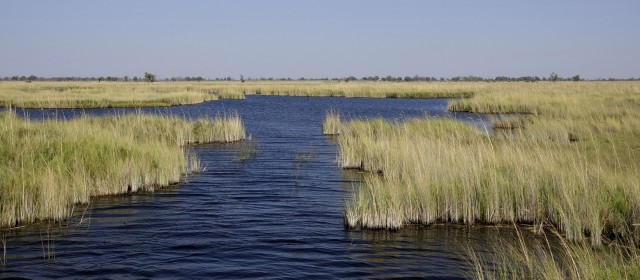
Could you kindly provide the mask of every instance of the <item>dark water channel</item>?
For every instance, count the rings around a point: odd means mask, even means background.
[[[246,100],[223,100],[188,106],[143,110],[150,113],[173,114],[194,118],[238,111],[258,147],[258,155],[245,162],[235,160],[241,143],[204,145],[192,148],[201,159],[205,172],[185,178],[185,182],[156,192],[112,197],[95,198],[89,206],[79,206],[73,218],[64,223],[42,223],[15,229],[5,233],[7,262],[0,270],[3,277],[14,276],[33,278],[257,278],[336,278],[407,277],[464,278],[468,276],[462,256],[462,246],[470,242],[481,247],[496,232],[496,228],[437,225],[431,226],[413,226],[397,231],[375,230],[348,230],[343,227],[343,197],[358,183],[359,173],[352,171],[344,171],[335,164],[337,149],[333,138],[322,136],[321,125],[326,109],[337,108],[342,114],[355,118],[382,117],[392,119],[424,115],[445,116],[447,99],[360,99],[248,96]],[[110,110],[30,110],[17,112],[32,118],[69,118],[82,114],[117,114],[134,109],[114,109]],[[482,117],[469,114],[448,115],[482,126]],[[304,162],[294,160],[296,152],[302,154],[310,152],[316,156]]]

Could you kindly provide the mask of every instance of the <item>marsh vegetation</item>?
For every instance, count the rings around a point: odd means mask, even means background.
[[[234,161],[239,162],[245,162],[251,159],[257,155],[259,151],[258,145],[257,145],[256,141],[250,138],[250,139],[241,143],[235,155],[234,160]]]
[[[458,84],[454,83],[405,83],[383,82],[338,82],[316,81],[274,82],[256,82],[243,83],[229,82],[220,85],[219,91],[223,92],[270,95],[297,96],[324,97],[356,97],[379,98],[455,98],[470,97],[473,95],[472,86],[462,83]]]
[[[473,98],[450,102],[449,110],[523,115],[494,119],[494,134],[486,135],[461,122],[450,120],[419,118],[396,122],[379,119],[353,120],[342,125],[339,137],[339,163],[345,168],[357,168],[372,172],[345,205],[345,222],[350,227],[377,228],[398,228],[411,223],[429,224],[437,222],[462,223],[509,224],[514,223],[532,225],[537,233],[556,228],[567,243],[564,251],[569,258],[583,258],[584,263],[577,265],[574,271],[556,270],[561,277],[597,276],[586,269],[590,266],[605,267],[611,263],[593,263],[604,258],[618,265],[622,271],[598,271],[627,276],[628,270],[636,271],[638,266],[628,264],[636,260],[640,238],[640,170],[637,163],[640,156],[640,83],[547,83],[529,84],[515,83],[491,85],[492,91],[477,90]],[[510,268],[508,273],[528,278],[548,270],[535,268],[540,264],[519,265],[514,269]],[[520,253],[521,260],[540,259],[529,255],[533,251],[551,253],[537,248]],[[620,244],[628,250],[598,249],[603,244]],[[559,260],[546,258],[547,265],[562,266]],[[511,258],[517,250],[503,253],[502,261]],[[588,240],[590,245],[577,245]]]
[[[592,279],[637,279],[640,274],[640,249],[631,241],[627,239],[609,241],[605,247],[595,248],[586,243],[568,242],[563,236],[553,229],[541,238],[528,238],[524,236],[525,230],[517,227],[513,227],[514,238],[506,238],[502,236],[491,241],[487,246],[495,249],[489,253],[481,253],[470,247],[466,248],[465,253],[471,269],[470,276],[476,279]]]
[[[255,81],[251,82],[161,82],[153,83],[119,82],[37,82],[30,83],[18,82],[0,82],[0,106],[9,106],[25,108],[88,108],[169,106],[198,103],[220,99],[243,99],[245,94],[299,96],[367,97],[372,98],[459,98],[472,96],[475,86],[469,83],[404,83],[382,82],[348,82],[298,81],[284,82]]]
[[[215,92],[212,87],[195,83],[130,83],[116,82],[110,83],[88,82],[39,82],[35,83],[13,82],[2,82],[0,86],[0,106],[27,108],[99,108],[122,107],[146,107],[169,106],[199,103],[223,98],[228,99],[241,99],[245,97],[240,93],[231,93],[227,92],[221,93]]]
[[[201,119],[190,121],[175,117],[134,114],[104,117],[86,117],[65,121],[52,120],[42,121],[32,121],[20,118],[11,110],[0,113],[0,173],[0,227],[5,228],[44,219],[60,220],[68,217],[74,205],[88,203],[92,196],[110,195],[141,191],[152,191],[157,188],[178,182],[186,173],[199,171],[199,160],[185,148],[187,144],[218,142],[230,142],[244,139],[245,133],[243,123],[237,114],[223,115],[213,119]]]
[[[323,134],[326,135],[338,135],[341,133],[341,129],[342,123],[341,124],[340,114],[337,110],[332,108],[332,109],[328,110],[325,116],[322,126]]]
[[[402,83],[380,82],[249,82],[158,83],[148,84],[148,99],[133,106],[144,106],[163,92],[170,94],[178,92],[201,94],[209,98],[240,97],[253,94],[270,95],[411,98],[450,97],[449,111],[494,114],[489,124],[494,129],[488,134],[458,120],[427,117],[408,117],[395,121],[379,118],[347,120],[338,109],[320,109],[325,116],[321,133],[335,136],[339,151],[337,160],[341,167],[366,170],[363,184],[354,187],[344,206],[344,221],[349,228],[379,228],[398,229],[411,224],[453,223],[460,224],[517,224],[543,235],[555,232],[560,242],[543,243],[522,238],[513,243],[499,240],[498,250],[488,256],[470,251],[470,264],[476,278],[633,278],[638,275],[638,244],[640,237],[640,172],[638,164],[640,148],[640,82],[543,82],[531,83],[509,82],[430,82]],[[41,219],[64,219],[73,205],[87,202],[91,196],[149,190],[179,181],[184,174],[199,170],[199,160],[184,148],[190,143],[229,142],[244,138],[244,126],[237,115],[188,121],[179,118],[127,115],[98,118],[86,117],[69,121],[27,121],[8,111],[0,115],[0,155],[8,160],[0,164],[0,182],[2,186],[2,228]],[[305,185],[300,168],[318,160],[318,152],[310,146],[285,150],[286,159],[294,162],[296,184]],[[95,103],[78,102],[91,94],[61,90],[72,102],[24,103],[23,107],[85,107]],[[232,159],[243,162],[253,159],[258,152],[256,141],[246,141]],[[115,83],[84,90],[107,91],[109,87],[121,87],[120,92],[128,92],[127,83]],[[99,97],[101,107],[118,106],[114,99]],[[27,88],[45,83],[3,83],[0,88],[18,85]],[[14,106],[23,97],[7,97]],[[261,142],[261,158],[270,156]],[[49,88],[33,90],[47,97]]]

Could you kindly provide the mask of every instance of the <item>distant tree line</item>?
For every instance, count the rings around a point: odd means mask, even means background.
[[[165,78],[162,81],[243,81],[292,81],[296,80],[301,81],[341,81],[345,82],[356,81],[372,81],[401,82],[434,82],[438,81],[457,82],[512,82],[565,81],[581,81],[585,80],[580,75],[576,75],[569,77],[562,77],[555,73],[551,73],[548,77],[530,76],[512,77],[504,76],[500,76],[489,78],[471,75],[470,76],[440,77],[421,76],[417,75],[411,76],[367,76],[359,78],[354,76],[327,78],[308,78],[302,77],[293,79],[290,77],[283,78],[263,77],[257,78],[245,77],[241,74],[238,80],[232,77],[204,78],[201,76],[185,76]],[[38,77],[34,75],[27,76],[23,75],[21,76],[17,75],[13,76],[1,77],[0,81],[23,81],[27,82],[36,81],[86,81],[109,82],[155,82],[157,79],[155,75],[146,71],[142,77],[135,76],[133,77],[125,76],[121,77],[115,76],[83,77],[68,76],[64,77]],[[589,79],[589,81],[640,81],[640,78],[605,78]]]
[[[143,79],[136,76],[132,78],[128,76],[121,77],[111,76],[87,77],[77,77],[73,76],[57,77],[38,77],[34,75],[29,76],[18,76],[4,77],[0,78],[0,80],[5,81],[59,81],[96,81],[101,82],[105,81],[108,82],[118,82],[116,81],[127,82],[131,81],[134,82],[143,81]]]

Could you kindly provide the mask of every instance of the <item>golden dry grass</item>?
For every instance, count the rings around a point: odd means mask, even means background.
[[[322,128],[324,136],[325,135],[339,135],[341,131],[341,124],[340,114],[337,110],[333,109],[331,109],[326,112],[325,118],[323,122]]]
[[[230,91],[235,90],[249,94],[254,93],[266,95],[307,96],[359,97],[378,98],[453,98],[468,97],[472,96],[475,85],[464,83],[428,83],[424,82],[408,83],[380,82],[351,82],[317,81],[297,81],[289,82],[278,81],[274,82],[258,82],[234,83],[227,83],[223,91]]]
[[[640,86],[638,82],[569,83],[491,83],[477,89],[474,97],[450,102],[449,110],[509,114],[518,114],[498,117],[492,121],[496,129],[491,135],[485,135],[462,123],[451,120],[431,119],[413,119],[398,123],[381,120],[352,121],[342,125],[342,134],[338,137],[340,149],[339,161],[344,168],[359,168],[370,171],[362,186],[356,188],[345,206],[345,223],[351,227],[380,228],[398,228],[410,223],[430,224],[434,222],[508,224],[514,223],[531,224],[539,231],[550,228],[558,230],[560,248],[521,239],[517,244],[507,244],[487,258],[470,251],[471,269],[478,279],[637,279],[640,274],[638,244],[640,237]]]
[[[431,223],[435,221],[462,223],[509,223],[513,222],[534,224],[553,223],[570,240],[590,239],[595,246],[601,244],[604,237],[612,234],[623,235],[633,232],[632,225],[640,223],[640,171],[637,164],[640,153],[640,103],[619,103],[621,99],[635,101],[634,91],[629,89],[629,85],[612,83],[609,89],[600,86],[588,92],[578,83],[579,90],[571,88],[575,83],[560,85],[585,94],[566,99],[559,107],[566,108],[548,116],[542,113],[555,111],[551,107],[540,111],[536,117],[528,118],[524,127],[487,136],[466,125],[452,120],[414,119],[399,124],[381,120],[354,121],[342,126],[343,133],[339,136],[340,162],[344,168],[359,168],[384,174],[370,176],[363,187],[356,189],[352,200],[347,203],[345,216],[348,225],[378,228],[396,228],[408,223]],[[569,104],[589,103],[575,98],[590,99],[598,89],[611,91],[612,98],[603,97],[595,106],[574,110]],[[545,91],[536,95],[531,93],[522,102],[533,100],[545,105]]]
[[[199,103],[222,98],[242,99],[245,95],[232,93],[217,93],[211,85],[196,83],[147,83],[101,82],[37,82],[29,83],[19,82],[1,82],[0,87],[0,106],[7,106],[27,108],[95,108],[118,107],[143,107],[168,106]]]
[[[199,170],[199,160],[185,149],[185,145],[191,143],[226,142],[242,140],[245,136],[243,123],[237,115],[222,116],[212,120],[201,119],[194,122],[174,117],[149,116],[140,114],[105,117],[87,117],[66,121],[31,121],[18,118],[12,111],[0,112],[0,201],[0,227],[8,227],[44,219],[64,219],[69,215],[74,204],[88,203],[91,196],[118,194],[143,190],[148,191],[180,181],[182,174]]]
[[[570,243],[563,239],[554,229],[549,237],[539,238],[526,238],[521,230],[515,227],[515,239],[499,237],[489,246],[496,249],[492,252],[479,252],[470,245],[466,250],[467,256],[466,258],[470,269],[470,276],[476,279],[596,279],[637,279],[640,274],[640,249],[627,240],[617,240],[610,243],[605,247],[595,248],[583,243]]]

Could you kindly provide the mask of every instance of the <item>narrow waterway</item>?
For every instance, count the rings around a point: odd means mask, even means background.
[[[400,119],[413,116],[454,117],[484,128],[484,119],[479,115],[446,113],[447,99],[395,99],[272,97],[253,95],[244,100],[223,100],[188,106],[143,109],[148,113],[177,115],[192,118],[238,112],[258,149],[258,153],[247,161],[238,161],[238,153],[243,143],[205,145],[193,147],[206,171],[188,176],[184,182],[153,193],[143,193],[123,196],[95,198],[89,206],[78,206],[72,219],[62,223],[41,223],[3,232],[6,242],[6,265],[0,269],[1,277],[16,276],[34,278],[64,278],[101,277],[118,279],[127,278],[302,278],[405,277],[464,278],[468,276],[462,248],[470,243],[482,247],[499,229],[488,227],[474,227],[445,225],[411,226],[398,231],[348,230],[343,225],[343,198],[358,184],[360,174],[354,171],[344,171],[335,163],[337,148],[333,139],[322,135],[321,124],[327,109],[335,108],[348,118],[374,118]],[[18,110],[18,114],[34,119],[49,118],[67,119],[84,114],[98,115],[127,113],[136,109],[67,110]]]

